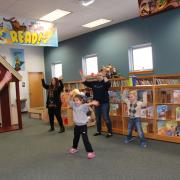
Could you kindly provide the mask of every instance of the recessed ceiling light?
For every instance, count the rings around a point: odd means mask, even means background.
[[[113,20],[102,19],[98,19],[100,20],[96,20],[84,25],[81,25],[84,27],[91,28],[102,25],[103,24],[111,22]]]
[[[67,15],[71,13],[71,12],[58,9],[56,9],[56,10],[40,18],[40,20],[53,22],[54,21]]]
[[[95,0],[79,0],[81,4],[81,5],[86,6],[88,6],[95,2]]]

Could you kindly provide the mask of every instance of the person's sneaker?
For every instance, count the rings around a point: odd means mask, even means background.
[[[96,132],[94,135],[94,136],[98,136],[102,134],[100,132]]]
[[[54,131],[54,128],[51,128],[47,131],[50,132]]]
[[[65,128],[63,127],[61,127],[58,133],[61,133],[65,132]]]
[[[143,148],[147,148],[147,143],[146,142],[142,142],[141,144],[140,142],[140,146]]]
[[[106,138],[112,137],[113,136],[112,133],[108,133],[106,136]]]
[[[125,143],[127,144],[135,140],[136,139],[132,137],[131,139],[126,138],[124,142]]]
[[[78,152],[79,150],[74,148],[70,148],[69,151],[70,154],[74,154]]]
[[[89,158],[87,159],[92,159],[96,157],[95,152],[88,152],[87,157]]]

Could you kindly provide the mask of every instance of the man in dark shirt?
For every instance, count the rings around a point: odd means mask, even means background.
[[[97,128],[97,132],[93,135],[96,136],[101,135],[101,116],[103,113],[104,117],[108,131],[108,135],[107,133],[106,137],[111,137],[112,135],[112,124],[109,115],[109,96],[108,91],[111,85],[111,84],[107,78],[107,77],[104,76],[102,72],[99,72],[97,75],[97,81],[87,81],[86,78],[81,75],[83,82],[84,85],[90,88],[92,88],[93,94],[93,99],[98,101],[100,105],[95,107],[96,120]]]

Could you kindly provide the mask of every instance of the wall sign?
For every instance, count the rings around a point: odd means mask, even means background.
[[[55,25],[53,23],[41,21],[31,20],[21,20],[14,17],[10,18],[0,16],[0,44],[10,44],[21,45],[40,46],[52,46],[57,47],[58,45],[57,29]]]

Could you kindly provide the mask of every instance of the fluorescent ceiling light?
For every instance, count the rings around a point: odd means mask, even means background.
[[[80,0],[81,5],[86,6],[88,6],[92,4],[92,2],[93,4],[95,0]]]
[[[111,20],[103,19],[98,19],[100,20],[96,20],[84,25],[81,25],[84,27],[91,28],[102,25],[103,24],[111,22]]]
[[[71,12],[58,9],[56,9],[56,10],[40,18],[40,20],[53,22],[54,21],[67,15],[71,13]]]

